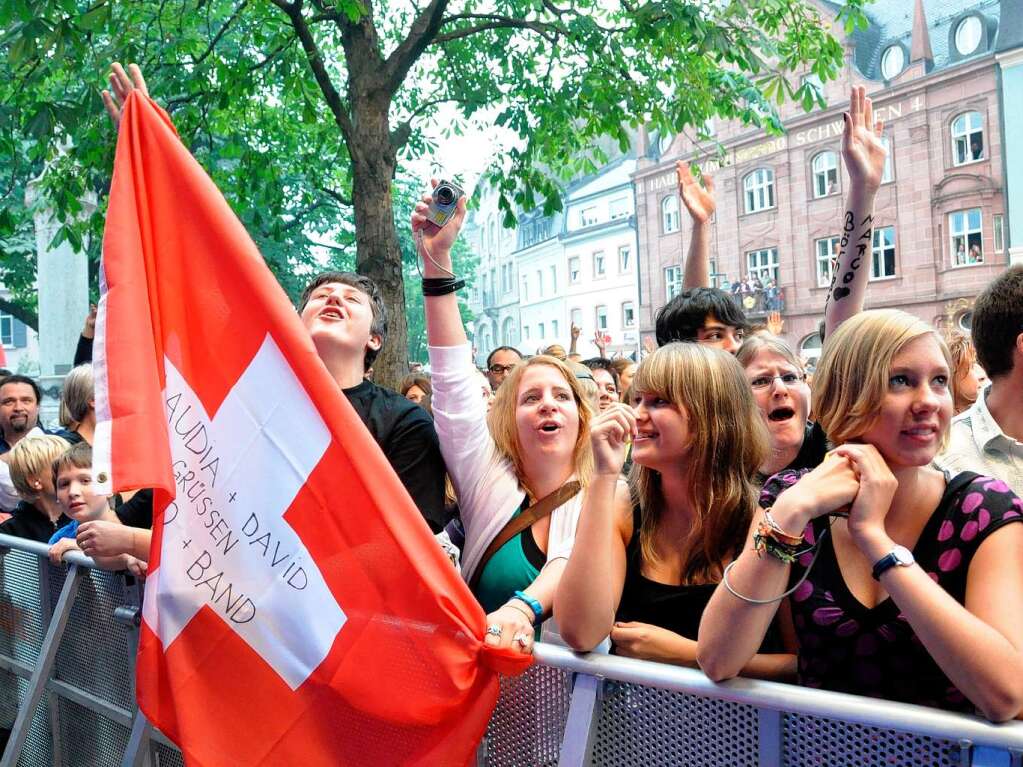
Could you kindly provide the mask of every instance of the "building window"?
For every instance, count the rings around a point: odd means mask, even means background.
[[[590,226],[596,224],[598,220],[597,206],[591,206],[584,209],[580,212],[581,224],[584,227]]]
[[[496,247],[496,227],[493,218],[491,216],[488,227],[488,249],[492,254]]]
[[[512,264],[507,264],[502,266],[502,290],[505,294],[512,290]]]
[[[682,291],[682,268],[679,266],[669,266],[664,269],[666,292],[666,300],[670,300]]]
[[[893,226],[875,228],[873,233],[871,279],[882,279],[895,276],[895,231]]]
[[[513,323],[511,317],[506,317],[502,325],[502,344],[511,345],[514,343],[514,332]]]
[[[982,123],[982,118],[979,112],[969,112],[958,116],[952,123],[951,128],[953,155],[953,165],[958,166],[984,159],[984,141]]]
[[[882,135],[880,140],[886,152],[885,162],[882,179],[882,184],[890,182],[894,180],[894,164],[891,141],[889,135]]]
[[[745,208],[747,214],[775,207],[774,176],[773,170],[766,168],[759,168],[746,176],[743,183],[745,192]]]
[[[552,320],[551,322],[552,334],[552,338],[557,339],[559,334],[559,324],[557,320]]]
[[[595,279],[606,275],[606,260],[603,252],[597,252],[593,254],[593,274]]]
[[[598,330],[606,331],[608,327],[607,318],[607,307],[603,305],[598,305],[595,310],[596,318],[596,326]]]
[[[582,328],[582,309],[576,308],[571,310],[570,315],[570,321],[572,325],[578,328]]]
[[[662,221],[662,233],[666,234],[678,231],[680,223],[679,204],[677,196],[673,194],[662,199],[661,205]]]
[[[543,322],[538,324],[538,331],[539,339],[545,339],[545,326]]]
[[[956,28],[955,35],[955,47],[960,55],[966,56],[975,52],[981,41],[982,35],[982,27],[980,19],[977,16],[971,15],[960,21]]]
[[[550,268],[550,273],[551,289],[553,294],[557,294],[557,267],[553,264]]]
[[[952,266],[959,266],[983,263],[982,224],[981,209],[975,208],[967,210],[954,212],[949,215],[949,226]]]
[[[0,341],[3,347],[10,348],[14,347],[14,325],[15,321],[13,316],[7,313],[0,313]]]
[[[827,237],[816,241],[817,282],[819,287],[828,287],[831,283],[839,252],[840,236]]]
[[[621,246],[618,251],[619,273],[624,274],[628,273],[630,269],[631,251],[631,246]]]
[[[609,204],[609,216],[612,221],[629,215],[628,197],[622,197],[611,200]]]
[[[759,278],[763,286],[770,280],[774,280],[777,286],[779,279],[779,264],[777,247],[747,252],[747,272],[750,276]]]
[[[530,338],[530,330],[529,326],[523,326],[523,336],[524,340],[529,340]]]
[[[544,289],[544,282],[543,273],[541,270],[537,270],[536,274],[538,287],[538,298],[542,298],[545,292]]]
[[[630,328],[635,326],[635,314],[634,303],[631,301],[627,301],[622,304],[622,326],[625,328]]]
[[[528,275],[524,274],[522,276],[522,301],[529,301],[529,296]]]
[[[832,151],[825,151],[816,155],[812,162],[813,177],[814,181],[813,194],[814,198],[822,198],[838,192],[838,165],[837,154]]]
[[[822,347],[822,343],[819,334],[815,332],[803,339],[800,343],[799,347],[801,358],[807,362],[816,363],[820,356]]]
[[[881,61],[881,74],[885,80],[891,80],[903,71],[905,64],[905,52],[899,44],[889,46],[884,52]]]
[[[573,257],[569,259],[569,281],[572,285],[578,283],[580,279],[580,261],[579,257]]]
[[[994,252],[1001,253],[1004,249],[1004,220],[1002,214],[997,214],[993,216],[994,242]]]

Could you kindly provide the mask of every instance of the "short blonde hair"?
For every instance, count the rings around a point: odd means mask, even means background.
[[[782,339],[770,334],[755,334],[746,338],[736,354],[736,359],[743,368],[747,367],[760,352],[765,351],[775,354],[783,358],[800,372],[804,372],[804,366],[790,346]]]
[[[768,453],[768,435],[743,370],[731,354],[695,342],[668,343],[653,352],[640,364],[632,385],[633,394],[653,394],[683,410],[688,420],[689,452],[685,465],[678,468],[688,479],[690,497],[695,513],[683,546],[687,551],[682,566],[682,584],[717,582],[724,564],[739,552],[757,506],[758,490],[753,479]],[[629,476],[633,492],[641,508],[640,546],[644,561],[657,561],[653,539],[665,505],[659,472],[634,463]]]
[[[53,462],[71,446],[68,442],[59,436],[45,434],[23,437],[10,452],[8,459],[12,483],[19,494],[26,501],[35,501],[39,496],[39,491],[28,483],[32,479],[37,478],[50,471]]]
[[[592,472],[592,455],[589,439],[589,423],[595,411],[569,365],[551,356],[539,355],[522,361],[512,369],[496,392],[493,405],[488,416],[488,424],[498,452],[512,463],[520,483],[530,494],[534,494],[533,489],[528,487],[524,478],[524,466],[515,415],[518,401],[518,390],[523,376],[529,368],[539,365],[544,365],[557,369],[572,392],[579,413],[579,429],[573,453],[573,463],[576,477],[581,484],[586,485]]]
[[[883,399],[888,390],[888,381],[893,360],[909,342],[929,334],[935,338],[950,369],[951,359],[946,345],[934,328],[915,316],[895,308],[862,312],[846,321],[825,341],[815,374],[813,387],[814,407],[818,422],[833,444],[839,445],[859,437],[870,429],[876,418]]]

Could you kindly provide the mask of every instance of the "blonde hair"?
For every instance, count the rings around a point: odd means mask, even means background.
[[[773,335],[755,334],[746,338],[735,355],[736,359],[743,368],[747,367],[760,352],[766,351],[779,356],[783,358],[800,372],[804,372],[803,364],[789,345],[783,340]]]
[[[895,308],[862,312],[846,321],[825,341],[814,378],[814,407],[818,422],[833,444],[839,445],[854,439],[868,431],[875,420],[888,386],[892,361],[909,342],[929,334],[935,338],[951,370],[951,360],[947,346],[931,326],[914,316]]]
[[[578,409],[579,425],[578,434],[573,452],[573,464],[576,478],[585,487],[592,472],[592,455],[589,440],[589,422],[595,412],[579,381],[567,364],[553,357],[542,355],[532,357],[517,364],[497,389],[493,405],[488,416],[488,424],[498,452],[512,463],[520,483],[530,495],[536,497],[525,481],[524,465],[516,420],[519,386],[526,370],[538,365],[545,365],[554,368],[560,373],[571,390]]]
[[[542,354],[545,355],[554,357],[562,361],[567,361],[568,356],[566,351],[562,345],[556,343],[548,346],[542,350]]]
[[[686,474],[694,512],[693,523],[684,541],[678,542],[685,553],[681,573],[683,583],[713,582],[720,578],[723,564],[741,548],[757,505],[758,489],[753,480],[768,451],[768,435],[741,367],[731,354],[699,344],[682,342],[665,345],[653,352],[639,366],[631,388],[637,394],[654,394],[684,410],[688,420],[689,448],[687,464],[678,468]],[[630,475],[630,483],[641,510],[640,546],[644,560],[658,561],[653,539],[665,505],[659,472],[634,463]]]
[[[91,363],[86,363],[73,368],[64,379],[61,397],[60,419],[63,426],[69,426],[65,422],[65,418],[77,425],[82,423],[88,415],[95,396],[95,388],[93,367]]]
[[[964,399],[961,393],[963,383],[969,374],[977,360],[976,352],[970,338],[959,331],[953,330],[947,332],[943,337],[948,347],[950,356],[950,389],[952,394],[955,413],[961,412],[973,403]]]
[[[40,476],[49,471],[53,461],[65,452],[70,446],[66,440],[58,436],[45,434],[23,437],[8,454],[11,480],[18,493],[26,500],[31,501],[39,497],[39,490],[30,486],[29,481]]]

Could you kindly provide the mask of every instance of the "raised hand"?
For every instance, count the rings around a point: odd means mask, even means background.
[[[767,330],[774,335],[779,336],[783,332],[784,322],[779,312],[773,311],[768,314],[767,319]]]
[[[103,90],[101,96],[105,107],[115,128],[119,127],[123,106],[129,94],[134,90],[139,90],[143,95],[148,96],[148,90],[140,69],[136,64],[130,64],[127,73],[122,65],[116,62],[111,65],[111,71],[108,77],[111,87],[111,91]]]
[[[676,165],[679,193],[685,206],[696,223],[701,224],[706,223],[713,215],[716,209],[716,202],[714,196],[714,185],[712,177],[704,172],[703,177],[705,189],[692,174],[689,164],[679,160]]]
[[[450,269],[449,254],[463,224],[467,212],[466,197],[461,197],[457,203],[455,213],[442,228],[427,220],[426,215],[432,198],[431,194],[424,194],[412,213],[411,226],[420,255],[424,260],[424,267],[428,269],[430,263],[434,258],[439,259],[444,268]],[[437,179],[431,179],[431,187],[436,187],[439,183]]]
[[[850,110],[842,115],[845,121],[842,148],[843,158],[852,183],[864,186],[874,191],[881,185],[887,152],[881,140],[883,133],[883,121],[874,119],[871,99],[865,96],[865,87],[855,85],[850,92]]]
[[[593,343],[598,348],[600,357],[606,357],[606,352],[607,342],[602,331],[598,329],[594,333]]]
[[[571,338],[574,341],[578,339],[581,333],[581,328],[573,323],[572,322],[570,330]]]

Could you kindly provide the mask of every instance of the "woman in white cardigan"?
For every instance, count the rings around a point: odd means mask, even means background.
[[[571,369],[554,357],[540,356],[519,364],[499,387],[488,421],[487,404],[480,396],[477,376],[451,281],[451,248],[465,218],[465,198],[460,200],[453,218],[441,229],[425,219],[431,196],[425,195],[412,214],[412,227],[423,262],[424,276],[430,286],[425,302],[433,392],[433,413],[444,459],[455,488],[466,535],[462,558],[463,575],[488,613],[488,644],[530,652],[536,628],[550,613],[556,588],[574,539],[582,495],[577,494],[501,546],[477,573],[486,550],[510,520],[538,501],[573,481],[585,485],[591,469],[588,424],[592,411]]]

